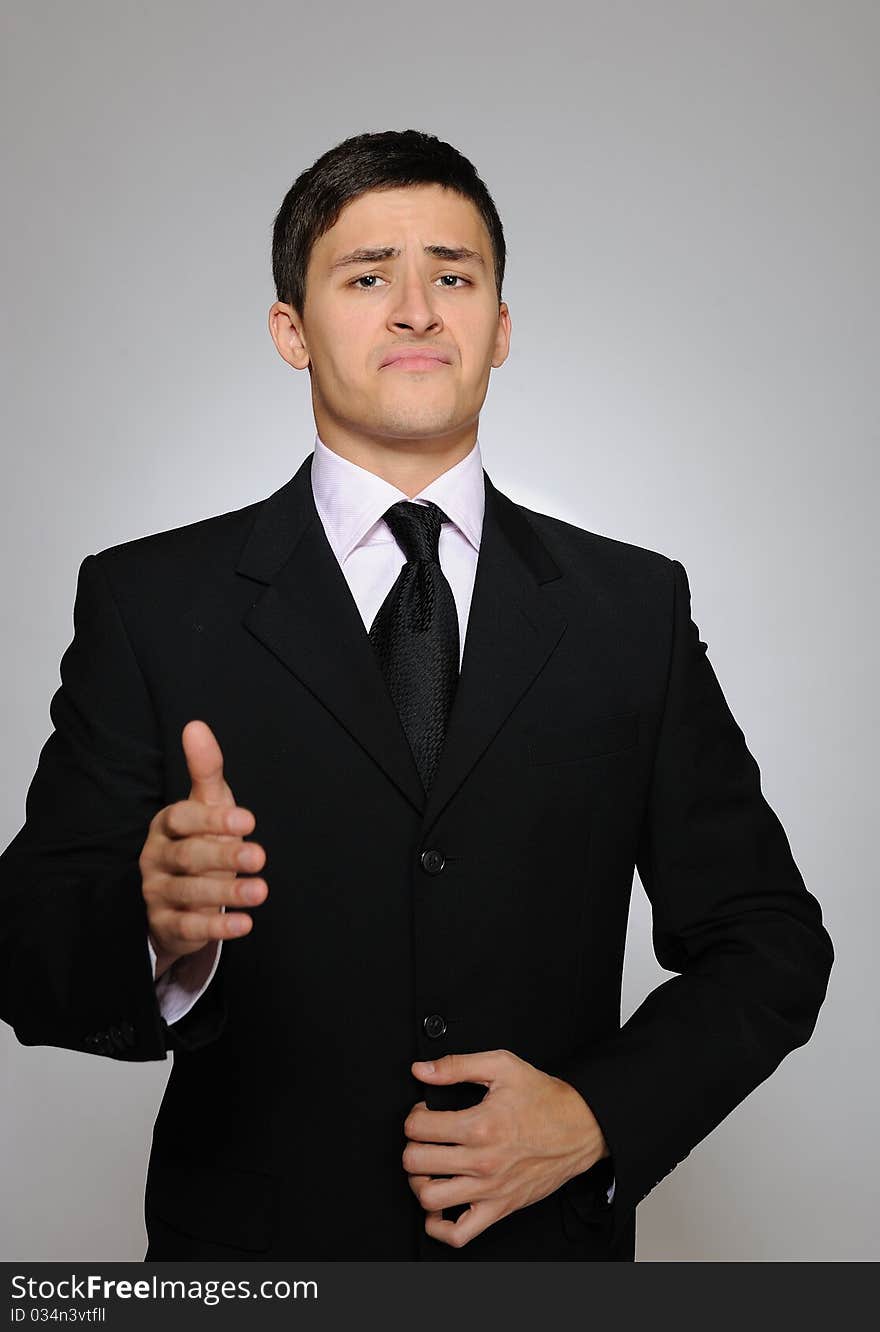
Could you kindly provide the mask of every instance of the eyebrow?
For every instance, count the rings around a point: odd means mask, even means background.
[[[334,271],[343,267],[356,264],[378,262],[386,259],[399,257],[401,251],[398,247],[384,246],[386,247],[360,248],[342,256],[331,264],[330,271]],[[485,267],[485,262],[481,254],[466,247],[452,247],[440,245],[426,245],[423,253],[451,262],[462,262],[473,261]]]

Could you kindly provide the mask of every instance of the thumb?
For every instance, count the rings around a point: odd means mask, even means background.
[[[451,1053],[437,1057],[431,1061],[416,1061],[411,1064],[412,1071],[417,1078],[439,1084],[471,1082],[489,1087],[510,1079],[511,1068],[521,1067],[522,1062],[505,1050],[490,1050],[470,1053]]]
[[[192,720],[183,727],[182,742],[191,781],[190,799],[213,805],[235,803],[233,795],[223,776],[223,755],[218,742],[209,726],[204,721]]]
[[[411,1066],[416,1076],[421,1079],[429,1079],[434,1082],[444,1083],[453,1082],[460,1080],[460,1074],[457,1068],[456,1056],[452,1054],[442,1055],[431,1061],[426,1060],[413,1062]]]

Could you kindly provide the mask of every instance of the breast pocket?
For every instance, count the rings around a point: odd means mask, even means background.
[[[528,762],[535,765],[574,761],[614,754],[637,746],[639,738],[639,712],[616,713],[596,718],[576,718],[551,728],[534,729],[526,736],[526,750]]]

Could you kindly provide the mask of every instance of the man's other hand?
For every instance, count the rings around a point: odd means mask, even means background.
[[[459,1248],[499,1219],[544,1197],[610,1153],[601,1128],[583,1097],[567,1082],[547,1074],[505,1049],[467,1054],[450,1054],[434,1060],[434,1073],[421,1062],[412,1063],[412,1073],[421,1080],[435,1085],[463,1082],[485,1085],[489,1090],[477,1106],[455,1111],[432,1111],[421,1100],[412,1107],[403,1125],[407,1143],[401,1158],[411,1186],[427,1214],[425,1229],[430,1236]],[[442,1209],[463,1203],[471,1206],[454,1221],[442,1219]]]

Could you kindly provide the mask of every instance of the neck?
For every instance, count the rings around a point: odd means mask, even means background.
[[[399,438],[356,436],[325,425],[317,427],[321,443],[334,452],[388,482],[411,498],[418,494],[435,479],[453,467],[472,451],[477,438],[476,423],[456,435],[430,438]]]

